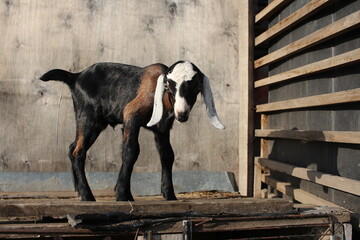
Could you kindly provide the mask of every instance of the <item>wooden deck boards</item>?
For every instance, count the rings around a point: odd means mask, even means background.
[[[183,232],[183,220],[191,220],[193,233],[205,233],[264,230],[288,228],[300,229],[314,227],[319,229],[319,234],[326,232],[333,220],[326,214],[320,212],[316,214],[303,214],[293,207],[293,202],[282,199],[263,199],[243,198],[235,193],[204,192],[188,194],[178,194],[179,201],[165,201],[160,196],[146,197],[137,197],[135,202],[115,202],[112,192],[101,191],[94,193],[99,201],[95,202],[82,202],[71,192],[0,193],[0,238],[20,238],[25,237],[30,238],[62,236],[60,237],[132,236],[132,240],[138,231],[141,235],[150,230],[155,234],[179,234]],[[341,217],[339,221],[346,221],[349,216],[341,212]]]

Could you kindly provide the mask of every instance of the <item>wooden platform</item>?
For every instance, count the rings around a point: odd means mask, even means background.
[[[95,192],[98,202],[80,202],[72,192],[39,192],[35,193],[0,193],[0,238],[77,238],[96,239],[100,237],[110,239],[136,239],[141,236],[152,234],[151,239],[181,239],[186,225],[191,228],[190,232],[193,239],[220,239],[230,238],[235,239],[258,239],[262,237],[267,237],[283,235],[290,236],[294,235],[305,236],[309,235],[320,236],[330,236],[335,222],[349,222],[349,216],[347,212],[337,209],[307,209],[294,207],[292,202],[282,199],[263,199],[241,198],[238,194],[230,193],[204,192],[189,194],[178,194],[179,201],[164,201],[160,196],[135,198],[135,202],[115,202],[111,192]]]

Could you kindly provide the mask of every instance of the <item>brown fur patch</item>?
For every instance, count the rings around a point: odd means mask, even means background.
[[[129,135],[130,131],[128,128],[126,129],[124,129],[123,134],[123,143],[126,143],[128,140]]]
[[[76,146],[73,152],[72,153],[73,156],[77,156],[81,148],[82,150],[84,143],[84,137],[83,132],[79,130],[77,136],[76,142]]]
[[[171,101],[174,101],[172,100],[170,101],[171,96],[169,96],[169,95],[166,91],[164,94],[163,100],[164,108],[168,111],[169,111],[173,109],[173,105],[172,105]]]
[[[124,124],[135,116],[139,116],[142,115],[143,118],[150,118],[152,112],[152,108],[154,101],[154,95],[156,87],[158,77],[163,73],[163,67],[160,65],[153,65],[146,67],[144,74],[141,76],[141,80],[137,95],[133,100],[128,103],[124,109],[123,116],[124,114]],[[127,140],[128,136],[126,129],[124,129],[124,141]]]

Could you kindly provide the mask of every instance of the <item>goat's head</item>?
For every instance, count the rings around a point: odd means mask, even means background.
[[[180,122],[187,122],[191,110],[196,101],[198,93],[202,94],[210,121],[217,128],[222,129],[226,128],[220,121],[217,115],[209,80],[194,64],[188,61],[179,61],[171,66],[166,73],[159,76],[157,83],[154,100],[154,104],[152,116],[147,126],[152,126],[156,124],[161,120],[163,112],[163,96],[165,91],[170,95],[173,100],[173,104],[175,119]]]

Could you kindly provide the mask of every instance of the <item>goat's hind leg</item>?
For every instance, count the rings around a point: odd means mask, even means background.
[[[92,193],[85,174],[85,166],[86,154],[88,150],[95,141],[101,132],[105,127],[95,126],[97,127],[83,128],[78,127],[75,141],[70,145],[69,150],[69,157],[71,161],[75,191],[78,193],[82,201],[96,201]]]

